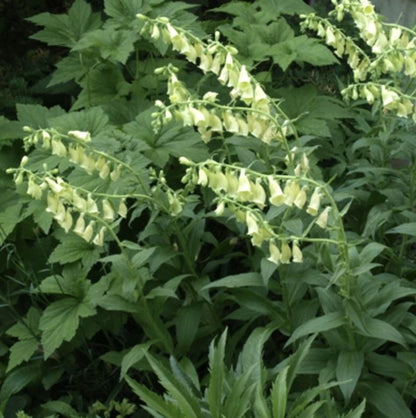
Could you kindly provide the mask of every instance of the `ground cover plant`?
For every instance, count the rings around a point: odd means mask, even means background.
[[[42,13],[29,18],[40,30],[31,37],[60,52],[55,71],[42,80],[45,90],[56,88],[67,97],[62,105],[16,104],[16,119],[1,117],[0,276],[1,280],[0,413],[6,417],[349,417],[413,417],[415,410],[416,385],[415,248],[415,108],[416,39],[414,30],[384,22],[367,0],[338,0],[317,2],[315,9],[300,0],[189,2],[157,0],[105,0],[102,5],[75,0],[64,14]]]

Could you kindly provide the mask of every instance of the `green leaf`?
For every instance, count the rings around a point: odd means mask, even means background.
[[[58,46],[73,47],[84,33],[97,28],[102,24],[98,13],[93,13],[90,5],[84,0],[75,0],[68,12],[68,15],[55,15],[48,13],[42,13],[27,19],[40,26],[44,26],[44,29],[31,36],[31,38],[47,43],[49,45]]]
[[[149,1],[144,2],[143,0],[104,0],[104,10],[105,14],[113,18],[120,23],[129,24],[133,21],[133,22],[137,22],[137,17],[135,16],[139,13],[145,14],[150,10]]]
[[[336,370],[336,375],[337,379],[340,383],[340,388],[342,392],[345,399],[346,403],[348,403],[354,391],[359,378],[361,374],[364,363],[364,356],[362,352],[354,351],[341,351],[338,356]]]
[[[99,249],[94,245],[87,242],[80,237],[76,235],[71,233],[72,234],[65,235],[63,240],[54,250],[50,255],[48,261],[51,263],[58,263],[62,265],[74,262],[78,260],[82,260],[85,263],[91,262],[91,258],[97,260],[99,256]]]
[[[108,60],[117,63],[126,64],[128,58],[134,50],[134,44],[139,38],[138,34],[130,30],[117,29],[113,27],[107,27],[105,28],[89,32],[84,36],[81,39],[76,46],[72,48],[72,51],[81,51],[85,49],[94,47],[98,49],[103,60]]]
[[[369,404],[373,405],[383,417],[390,418],[392,417],[397,418],[412,418],[413,415],[407,406],[403,398],[393,385],[375,377],[374,379],[360,384],[360,389]]]
[[[58,106],[54,106],[50,108],[44,107],[40,105],[22,104],[17,104],[16,107],[18,120],[23,124],[29,126],[34,129],[46,128],[50,126],[49,119],[59,116],[65,113],[63,109]]]
[[[382,244],[375,242],[374,242],[367,244],[362,250],[359,255],[360,259],[360,263],[363,264],[371,263],[376,257],[386,249],[386,246]],[[416,227],[416,222],[415,225]]]
[[[121,369],[120,374],[122,378],[125,378],[127,373],[130,368],[143,359],[150,346],[152,345],[152,342],[148,341],[150,342],[135,345],[135,346],[128,350],[128,353],[124,355],[123,359],[121,363]]]
[[[320,317],[314,318],[306,322],[301,325],[294,331],[289,339],[284,346],[287,346],[303,336],[310,334],[318,333],[331,330],[339,327],[345,324],[345,315],[340,312],[333,312],[328,314],[327,314]]]
[[[45,360],[65,341],[69,341],[74,337],[79,325],[80,319],[94,315],[96,311],[95,307],[89,305],[75,298],[64,298],[49,305],[42,314],[39,327],[42,331],[41,341],[44,352]]]
[[[390,341],[395,342],[405,347],[406,347],[406,342],[404,338],[400,332],[394,327],[389,323],[379,319],[369,317],[365,317],[364,322],[364,327],[360,329],[360,333],[375,338],[386,341]]]
[[[10,371],[23,362],[28,361],[32,356],[39,348],[39,340],[33,336],[32,338],[19,341],[14,344],[10,347],[10,353],[9,360],[6,372]]]
[[[177,343],[178,343],[177,350],[182,353],[186,353],[191,346],[196,336],[199,329],[202,312],[202,308],[200,304],[193,304],[191,305],[185,306],[179,309],[176,314],[174,320],[176,329]]]
[[[348,412],[343,418],[361,418],[365,410],[366,406],[366,400],[364,399],[356,408]]]
[[[307,5],[304,1],[300,0],[259,0],[258,3],[266,13],[267,16],[275,16],[280,14],[293,15],[308,14],[313,12],[313,8]]]
[[[0,245],[4,242],[9,234],[13,231],[15,227],[22,219],[22,211],[23,205],[16,193],[4,191],[2,194],[2,198],[0,202]]]
[[[225,330],[221,336],[216,347],[214,345],[214,341],[211,342],[209,349],[209,362],[210,374],[209,385],[207,391],[207,397],[210,411],[212,418],[221,418],[223,413],[222,409],[224,390],[225,367],[224,363],[225,347],[227,335],[227,330]]]
[[[175,399],[182,413],[188,418],[198,418],[202,416],[200,406],[197,400],[187,388],[176,379],[168,369],[167,369],[158,361],[147,353],[146,357],[151,367],[158,377],[161,384],[167,391],[172,398]]]
[[[14,394],[19,392],[30,383],[36,381],[40,376],[40,371],[38,366],[33,365],[29,365],[14,370],[4,378],[0,392],[0,402],[7,400]]]
[[[169,402],[165,400],[160,396],[150,390],[145,386],[140,384],[128,376],[126,376],[125,379],[128,384],[132,389],[135,394],[143,401],[145,402],[148,407],[147,410],[156,412],[160,413],[162,417],[171,418],[183,418],[183,415],[179,407],[172,402]]]
[[[271,391],[271,398],[273,418],[285,418],[286,412],[286,408],[288,395],[287,378],[287,374],[290,366],[287,366],[278,374],[273,384]]]
[[[256,286],[263,287],[263,280],[260,273],[249,272],[251,273],[244,273],[233,275],[228,276],[208,284],[208,285],[204,286],[201,290],[205,290],[213,288],[223,287],[228,288],[234,288],[250,286]]]
[[[84,78],[81,83],[82,90],[72,107],[72,110],[75,110],[86,107],[87,108],[104,104],[111,101],[128,95],[130,91],[130,85],[126,82],[121,69],[118,65],[107,62],[97,66],[90,70],[87,77]]]
[[[65,402],[57,400],[55,401],[49,401],[43,404],[42,405],[42,409],[47,410],[45,411],[57,413],[69,418],[75,418],[79,417],[79,413],[76,411],[69,405]]]
[[[251,382],[255,382],[262,387],[264,382],[263,350],[265,342],[269,339],[275,328],[269,327],[262,328],[256,328],[250,335],[244,345],[241,355],[241,362],[242,370],[245,371],[251,370]]]
[[[416,222],[412,222],[408,223],[405,223],[395,227],[385,232],[391,234],[393,233],[413,236],[416,236]]]

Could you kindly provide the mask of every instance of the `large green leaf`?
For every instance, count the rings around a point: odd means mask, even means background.
[[[83,318],[94,315],[96,311],[95,307],[90,305],[79,299],[70,297],[66,297],[49,305],[42,314],[39,327],[42,331],[41,343],[43,348],[45,360],[51,356],[56,349],[65,341],[70,341],[74,337],[80,322],[80,318]]]
[[[309,334],[318,333],[335,329],[345,324],[345,315],[340,312],[333,312],[328,314],[309,320],[301,325],[294,331],[289,339],[286,343],[286,346],[292,343],[298,339]]]
[[[214,345],[214,341],[211,342],[209,350],[209,362],[210,374],[209,385],[207,391],[207,397],[211,415],[214,418],[221,418],[223,415],[222,408],[224,392],[225,366],[224,362],[225,348],[227,333],[226,329],[221,336],[216,347]]]
[[[340,388],[347,403],[348,403],[354,390],[359,378],[361,374],[364,363],[364,356],[362,352],[356,351],[341,351],[338,356],[336,370],[336,375],[337,379],[340,383]]]
[[[44,29],[36,33],[32,38],[51,45],[58,46],[73,47],[83,34],[91,30],[96,29],[102,24],[98,13],[93,13],[90,5],[84,0],[75,0],[68,12],[68,15],[55,15],[48,13],[42,13],[28,19],[39,26],[44,26]]]

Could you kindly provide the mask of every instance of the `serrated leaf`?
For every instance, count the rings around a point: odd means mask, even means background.
[[[9,362],[6,371],[7,373],[23,362],[28,361],[32,356],[39,348],[39,342],[37,338],[33,337],[32,338],[19,341],[13,344],[10,348]]]
[[[48,120],[55,117],[59,116],[65,113],[63,109],[58,106],[54,106],[50,108],[45,107],[40,105],[22,104],[17,104],[16,107],[18,120],[23,124],[29,126],[34,129],[46,128],[50,126]]]
[[[287,366],[279,373],[274,382],[271,391],[271,398],[273,418],[284,418],[286,414],[286,409],[288,393],[287,382],[287,374],[290,366]]]
[[[183,418],[183,414],[180,410],[178,406],[171,402],[167,401],[160,396],[150,390],[145,386],[140,384],[128,376],[126,376],[125,379],[128,384],[132,389],[135,394],[148,406],[147,410],[150,412],[155,412],[160,413],[162,417],[173,418]]]
[[[265,327],[263,328],[256,328],[250,335],[245,343],[241,353],[241,364],[243,371],[251,370],[251,381],[256,382],[262,386],[264,382],[263,369],[264,369],[263,360],[263,351],[264,345],[275,329],[271,327]]]
[[[202,416],[200,406],[197,400],[187,388],[177,380],[169,370],[164,367],[161,363],[147,353],[146,357],[153,370],[156,374],[162,386],[166,389],[169,394],[177,403],[182,413],[188,418],[199,418]]]
[[[80,319],[94,315],[96,312],[96,308],[88,304],[75,298],[64,298],[51,304],[46,308],[41,317],[39,327],[42,332],[41,342],[46,360],[64,341],[69,341],[74,337],[79,325]]]
[[[0,245],[4,242],[8,235],[13,231],[15,227],[22,219],[22,211],[23,205],[16,193],[7,191],[2,193],[2,198],[0,204]]]
[[[73,234],[67,234],[64,239],[54,250],[50,255],[48,261],[51,263],[58,263],[62,265],[74,262],[78,260],[88,260],[92,257],[93,258],[98,258],[99,251],[96,246],[90,244],[81,238]]]
[[[354,391],[359,378],[361,374],[364,363],[364,356],[362,352],[356,351],[341,351],[338,356],[336,370],[336,375],[337,379],[340,383],[340,388],[345,399],[346,403],[348,403]]]
[[[314,318],[306,322],[301,325],[294,331],[289,339],[284,346],[287,346],[295,341],[300,338],[307,335],[332,330],[330,329],[335,329],[345,324],[345,315],[340,312],[334,312],[327,314],[320,317]]]
[[[121,369],[120,374],[123,379],[131,367],[138,362],[143,359],[150,346],[152,345],[152,342],[146,342],[148,343],[138,344],[128,350],[127,354],[125,354],[122,360],[121,365]]]
[[[209,362],[210,374],[209,385],[207,391],[207,398],[211,415],[214,418],[221,418],[222,414],[222,403],[224,391],[225,366],[224,363],[225,347],[227,335],[227,329],[222,334],[218,342],[217,346],[214,346],[214,341],[211,342],[209,349]]]
[[[90,48],[97,48],[103,60],[109,60],[114,62],[118,62],[124,65],[130,55],[134,50],[134,44],[139,38],[138,34],[130,30],[117,29],[113,27],[106,27],[106,28],[88,32],[85,36],[82,37],[75,47],[72,48],[73,51],[79,51]]]
[[[267,16],[274,16],[282,14],[289,15],[310,14],[314,9],[307,5],[304,1],[300,0],[291,0],[289,1],[285,0],[260,0],[258,3],[266,13]]]
[[[98,13],[93,13],[90,5],[84,0],[75,0],[68,12],[68,15],[60,14],[42,13],[29,18],[28,20],[40,26],[44,26],[44,29],[31,36],[32,39],[36,39],[49,45],[58,46],[73,47],[84,33],[97,28],[102,24]]]

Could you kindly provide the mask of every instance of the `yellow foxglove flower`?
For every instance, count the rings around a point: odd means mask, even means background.
[[[118,209],[118,215],[123,218],[126,218],[128,210],[126,205],[124,201],[122,200],[121,199]]]
[[[211,103],[215,103],[217,100],[218,93],[216,92],[209,91],[203,95],[203,100],[205,100]]]
[[[93,243],[98,246],[103,246],[104,244],[104,236],[106,228],[105,227],[101,227],[99,231],[95,236],[93,240]]]
[[[226,176],[228,188],[227,189],[227,194],[231,196],[232,197],[236,197],[239,185],[239,180],[236,176],[234,172],[228,171],[227,171],[225,175]]]
[[[113,221],[115,217],[115,212],[112,206],[112,205],[107,199],[103,199],[102,203],[103,211],[103,219],[110,221]]]
[[[171,215],[176,216],[180,214],[182,212],[183,206],[179,199],[175,194],[170,191],[168,191],[167,196],[169,204],[169,207]]]
[[[74,227],[73,232],[77,234],[77,235],[81,235],[84,233],[85,229],[85,225],[84,214],[80,214],[78,217],[78,218]]]
[[[229,132],[234,133],[238,133],[239,131],[238,121],[230,111],[227,111],[223,113],[224,128]]]
[[[93,158],[85,153],[82,154],[82,158],[80,164],[80,165],[87,173],[91,175],[93,172],[95,168],[95,162]]]
[[[58,195],[54,193],[48,192],[47,197],[47,206],[46,211],[49,212],[53,213],[57,213],[59,204],[60,203]]]
[[[92,214],[98,215],[99,213],[99,211],[96,203],[94,199],[93,200],[91,195],[88,195],[87,201],[86,204],[86,212]]]
[[[226,66],[224,65],[219,75],[218,80],[222,85],[225,85],[227,83],[228,79],[228,70]]]
[[[42,195],[42,190],[40,186],[34,181],[32,177],[29,177],[28,184],[27,194],[28,194],[37,200],[41,199]]]
[[[214,212],[215,212],[216,216],[220,216],[224,213],[225,207],[224,201],[221,201],[218,205]]]
[[[52,179],[48,177],[44,179],[45,180],[51,190],[56,194],[58,194],[62,192],[63,191],[63,187]]]
[[[237,195],[242,201],[246,201],[251,199],[252,197],[252,183],[246,175],[245,171],[246,170],[242,169],[239,176],[238,183]]]
[[[71,214],[69,210],[67,210],[64,217],[63,221],[60,222],[60,226],[64,229],[67,234],[73,223],[73,219]]]
[[[67,155],[67,151],[65,146],[62,142],[61,140],[56,139],[52,139],[51,143],[52,153],[53,154],[61,157],[65,157]]]
[[[105,163],[102,167],[99,172],[99,177],[103,179],[104,181],[107,178],[110,172],[110,167],[108,163]]]
[[[211,70],[213,59],[212,55],[208,54],[203,54],[200,59],[200,63],[199,68],[205,73]]]
[[[272,176],[268,176],[268,182],[270,195],[269,200],[272,205],[276,206],[280,206],[284,203],[285,197],[281,188],[279,184]]]
[[[80,212],[83,213],[87,211],[87,202],[84,198],[80,197],[76,192],[73,195],[72,199],[72,203],[75,208]]]
[[[207,170],[204,166],[203,168],[199,168],[198,173],[198,177],[197,184],[198,184],[204,187],[208,184],[208,179]]]
[[[281,249],[281,258],[280,260],[282,264],[286,264],[290,263],[290,261],[292,254],[291,250],[287,242],[285,240],[282,244]]]
[[[331,209],[330,205],[323,210],[319,216],[316,221],[316,224],[323,229],[325,229],[327,225],[328,219],[329,214],[331,210]]]
[[[252,195],[251,200],[254,203],[261,209],[263,209],[265,204],[266,198],[266,194],[263,188],[260,183],[260,178],[257,178],[255,183],[251,183],[251,191]]]
[[[279,265],[281,260],[281,253],[277,246],[273,240],[270,240],[269,243],[269,252],[270,256],[266,259],[277,265]]]
[[[208,124],[213,132],[223,132],[223,127],[221,119],[216,115],[214,113],[210,113],[209,115]]]
[[[160,36],[160,31],[157,25],[153,25],[151,34],[151,38],[155,40],[158,40]]]
[[[315,188],[306,211],[309,215],[316,216],[319,210],[320,206],[320,202],[321,198],[320,190],[317,186],[317,188]]]
[[[203,113],[199,110],[195,108],[191,107],[190,106],[189,110],[192,120],[192,124],[196,126],[205,125],[206,125],[207,122]]]
[[[208,175],[209,183],[209,187],[217,193],[221,191],[227,191],[228,187],[227,179],[225,175],[221,171],[218,171],[214,172],[209,172]]]
[[[121,172],[121,165],[118,165],[115,170],[114,170],[110,173],[110,177],[112,181],[117,181],[120,176]]]
[[[85,241],[90,242],[94,231],[95,221],[90,221],[88,225],[85,229],[80,235]]]
[[[292,180],[288,180],[290,181],[287,181],[283,191],[284,197],[284,203],[288,206],[292,206],[294,202],[300,191],[300,190],[299,186],[297,182]]]
[[[63,222],[66,216],[66,209],[62,202],[60,201],[59,200],[58,206],[55,213],[54,214],[54,219],[58,221],[59,222]]]
[[[77,139],[82,141],[87,142],[91,141],[91,135],[89,132],[73,130],[68,132],[68,135],[72,136]]]
[[[306,191],[306,187],[304,186],[298,193],[295,198],[293,202],[295,206],[301,209],[303,208],[306,202],[307,198]]]
[[[381,89],[381,93],[382,97],[383,107],[388,108],[388,106],[397,102],[400,100],[399,95],[395,92],[391,90],[390,90],[383,85],[382,85]]]
[[[237,120],[239,132],[238,133],[243,136],[248,136],[249,132],[248,127],[248,125],[242,118],[238,117],[236,118]]]
[[[292,251],[293,259],[292,261],[296,263],[302,263],[303,261],[303,256],[301,251],[296,241],[294,241],[292,245]]]
[[[247,225],[248,231],[247,229],[247,234],[251,236],[252,235],[259,232],[259,228],[257,220],[255,216],[252,212],[248,211],[246,213],[246,218],[245,220]]]

